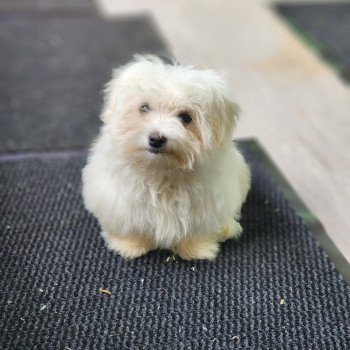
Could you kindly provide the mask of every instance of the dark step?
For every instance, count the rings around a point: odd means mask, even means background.
[[[83,148],[89,146],[98,129],[103,87],[111,77],[112,69],[130,60],[135,53],[161,53],[167,51],[149,16],[141,16],[107,20],[97,18],[71,17],[43,19],[6,18],[0,19],[0,45],[1,49],[0,64],[0,152],[32,150]]]
[[[188,350],[221,349],[350,349],[349,327],[350,311],[350,289],[286,198],[277,183],[276,172],[269,173],[263,152],[250,142],[240,145],[252,169],[253,177],[252,187],[243,211],[242,224],[244,232],[240,240],[223,243],[221,252],[214,262],[199,261],[191,262],[167,259],[172,253],[165,251],[155,251],[135,260],[127,261],[106,249],[96,220],[84,210],[81,195],[81,171],[86,159],[83,155],[30,156],[26,159],[0,162],[0,273],[0,349],[36,349],[116,349],[120,350],[161,349]],[[99,288],[108,289],[112,294],[100,293]]]
[[[93,0],[0,0],[0,16],[3,15],[15,14],[34,15],[67,14],[96,14],[97,10]]]

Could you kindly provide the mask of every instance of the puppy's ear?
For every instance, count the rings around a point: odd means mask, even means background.
[[[230,95],[229,88],[225,80],[219,75],[214,72],[209,71],[209,79],[211,87],[211,101],[209,109],[209,114],[207,117],[207,121],[211,130],[211,146],[214,147],[220,146],[223,142],[231,140],[236,123],[237,122],[240,109],[236,102],[232,98]]]
[[[120,79],[121,73],[125,70],[126,66],[117,69],[113,69],[112,78],[105,86],[104,93],[104,101],[101,114],[100,113],[100,118],[104,123],[108,123],[112,118],[113,114],[116,113],[117,108],[119,103],[118,102],[118,96],[121,92],[120,85]]]
[[[213,140],[216,145],[220,145],[222,143],[227,140],[231,140],[233,136],[233,132],[235,127],[238,120],[239,111],[239,107],[229,96],[225,95],[220,95],[215,98],[213,103],[212,124],[213,122],[212,128]]]

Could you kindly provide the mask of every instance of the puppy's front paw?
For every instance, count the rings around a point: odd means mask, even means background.
[[[183,259],[187,260],[200,259],[204,259],[213,260],[217,255],[219,251],[219,243],[211,238],[206,236],[202,237],[198,235],[199,236],[192,236],[184,239],[177,244],[172,250],[177,254]]]
[[[151,250],[154,249],[154,245],[152,241],[146,237],[139,236],[135,235],[125,236],[117,236],[111,235],[105,232],[102,232],[102,236],[103,236],[106,242],[109,249],[114,251],[121,255],[122,257],[130,259],[139,257],[147,253]]]
[[[237,238],[242,232],[242,228],[240,224],[236,221],[233,219],[226,224],[221,227],[221,230],[219,234],[219,242],[223,242],[229,239],[233,238]]]

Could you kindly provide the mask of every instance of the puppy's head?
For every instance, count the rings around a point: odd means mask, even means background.
[[[200,71],[192,68],[166,64],[160,59],[154,56],[136,56],[134,61],[114,71],[112,80],[108,83],[105,92],[105,102],[101,117],[112,137],[127,158],[140,165],[158,167],[175,167],[184,170],[191,170],[202,161],[205,155],[220,147],[231,139],[232,133],[238,116],[238,107],[230,97],[225,81],[217,73],[208,70]]]

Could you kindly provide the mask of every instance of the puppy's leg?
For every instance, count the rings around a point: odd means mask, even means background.
[[[217,255],[219,251],[219,244],[217,241],[217,237],[200,235],[192,235],[187,237],[182,240],[171,249],[182,258],[186,260],[200,259],[204,259],[213,260]]]
[[[155,248],[153,241],[145,236],[135,235],[122,236],[112,235],[106,232],[102,232],[102,236],[103,236],[106,242],[109,249],[119,253],[122,257],[130,259],[138,257],[143,255],[147,253],[151,250]]]
[[[242,232],[242,228],[240,224],[236,221],[234,219],[230,219],[229,222],[221,227],[221,230],[219,234],[219,242],[223,242],[229,239],[233,238],[237,238]]]

